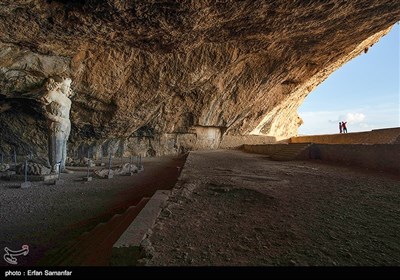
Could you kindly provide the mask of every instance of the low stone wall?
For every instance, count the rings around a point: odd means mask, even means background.
[[[303,151],[297,158],[302,160],[315,159],[331,162],[337,162],[349,165],[357,166],[400,174],[400,144],[377,144],[373,145],[357,144],[312,144],[309,148]],[[285,147],[285,144],[268,144],[266,145],[244,145],[243,150],[247,152],[260,154],[271,155],[278,152]]]
[[[338,162],[349,165],[359,166],[372,169],[392,172],[400,174],[400,145],[396,144],[356,145],[358,144],[337,145],[319,144],[311,145],[309,154],[311,159],[319,159],[325,161]]]
[[[141,257],[142,254],[146,255],[147,251],[152,249],[151,244],[145,240],[153,227],[155,222],[166,202],[170,194],[170,191],[164,190],[158,190],[146,204],[144,207],[120,237],[113,245],[112,250],[112,254],[110,260],[110,265],[115,266],[132,266],[137,264],[137,260]]]
[[[362,132],[342,134],[316,135],[294,137],[290,138],[290,143],[308,143],[331,144],[391,144],[395,143],[397,139],[400,135],[400,128],[391,128],[385,129],[374,130],[366,132]]]
[[[255,153],[260,154],[271,155],[278,152],[284,148],[287,144],[269,144],[265,145],[243,145],[243,150],[250,153]]]
[[[275,137],[271,136],[265,136],[249,135],[243,136],[225,135],[222,140],[219,146],[220,149],[228,149],[235,148],[239,147],[243,145],[254,145],[269,144],[276,143],[277,141]]]

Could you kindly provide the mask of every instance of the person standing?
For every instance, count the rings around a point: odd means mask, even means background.
[[[343,133],[347,133],[347,127],[346,126],[347,122],[342,121],[342,125]]]
[[[339,128],[341,134],[342,132],[342,124],[343,123],[339,122]]]

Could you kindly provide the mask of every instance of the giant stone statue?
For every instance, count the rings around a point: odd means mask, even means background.
[[[58,163],[61,163],[60,168],[61,172],[65,171],[65,164],[67,157],[66,150],[67,152],[67,142],[71,129],[70,116],[71,100],[69,99],[73,94],[71,87],[71,78],[64,78],[57,76],[47,80],[45,87],[46,92],[40,99],[40,101],[43,105],[48,122],[49,133],[48,138],[48,143],[49,161],[53,172],[57,172]]]

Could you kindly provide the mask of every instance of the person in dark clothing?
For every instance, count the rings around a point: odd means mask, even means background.
[[[343,123],[339,122],[339,128],[341,134],[342,132],[342,124]]]
[[[343,133],[347,133],[347,127],[346,126],[347,122],[342,121],[342,125]]]

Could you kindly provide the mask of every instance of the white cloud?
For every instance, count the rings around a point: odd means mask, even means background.
[[[348,113],[345,115],[340,115],[338,121],[343,120],[341,121],[346,121],[350,124],[357,124],[361,123],[365,120],[366,116],[362,113]]]
[[[348,132],[369,131],[373,129],[396,127],[399,127],[400,121],[400,114],[398,104],[391,104],[379,104],[379,106],[366,108],[356,108],[344,110],[320,111],[299,112],[300,117],[303,119],[304,123],[299,129],[299,134],[304,135],[330,134],[339,132],[338,121],[346,121],[347,123]]]

